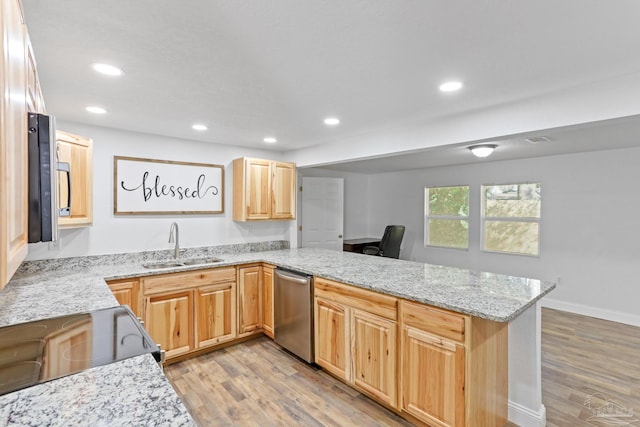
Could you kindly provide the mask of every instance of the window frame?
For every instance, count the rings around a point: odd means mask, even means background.
[[[486,216],[486,194],[485,187],[514,185],[515,186],[535,184],[542,188],[542,181],[527,181],[515,183],[502,183],[480,184],[480,249],[482,252],[530,257],[539,258],[541,250],[540,244],[542,232],[542,196],[540,196],[540,214],[538,218],[532,217],[506,217]],[[507,222],[530,223],[537,223],[538,227],[537,240],[537,253],[534,254],[519,252],[492,250],[486,248],[486,226],[487,222]]]
[[[424,186],[424,201],[423,220],[424,230],[423,243],[425,248],[436,248],[469,251],[470,235],[469,231],[470,225],[471,203],[470,204],[471,186],[469,185],[440,185],[436,186]],[[468,213],[466,216],[454,215],[429,215],[429,189],[448,188],[455,188],[457,187],[466,187],[467,191],[467,207]],[[429,219],[461,221],[462,220],[467,220],[467,243],[466,247],[447,246],[430,244],[429,241]]]

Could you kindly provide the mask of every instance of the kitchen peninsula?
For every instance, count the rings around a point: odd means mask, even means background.
[[[262,262],[311,274],[325,282],[337,282],[406,301],[430,305],[476,319],[500,323],[513,322],[556,286],[552,283],[535,280],[349,253],[308,248],[269,250],[257,252],[247,244],[227,247],[194,249],[187,256],[215,256],[223,259],[214,268]],[[155,423],[168,420],[177,425],[191,425],[191,419],[150,355],[146,355],[86,371],[82,373],[25,389],[0,397],[0,423],[25,422],[30,419],[48,420],[91,419],[111,419],[115,416],[124,423],[150,422]],[[170,257],[166,251],[155,253],[127,254],[26,262],[4,290],[0,292],[0,327],[32,320],[113,306],[118,304],[104,281],[140,277],[179,271],[188,271],[212,267],[194,266],[150,270],[142,267],[143,263]],[[522,387],[518,384],[514,387],[510,377],[510,385],[517,393]],[[132,397],[124,399],[109,399],[116,395]],[[277,243],[260,249],[277,249]]]

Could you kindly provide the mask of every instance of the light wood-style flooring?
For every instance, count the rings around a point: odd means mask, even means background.
[[[203,426],[323,426],[411,426],[406,421],[317,368],[306,364],[283,350],[268,338],[262,337],[165,367],[165,373],[198,425]]]
[[[165,373],[199,426],[406,426],[411,425],[391,412],[317,368],[305,364],[289,354],[267,338],[263,337],[165,367]],[[588,427],[613,425],[603,423],[604,418],[593,417],[596,410],[607,398],[635,414],[630,417],[619,418],[629,427],[640,427],[640,328],[549,309],[542,309],[542,364],[543,402],[547,411],[547,427]]]
[[[609,321],[548,309],[542,309],[542,362],[543,402],[547,411],[547,427],[635,426],[640,427],[640,328]],[[597,410],[607,404],[607,398],[612,405],[609,413],[617,404],[619,416],[615,418],[600,416],[596,416]]]

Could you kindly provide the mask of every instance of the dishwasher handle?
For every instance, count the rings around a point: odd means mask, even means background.
[[[285,279],[289,282],[301,285],[308,285],[310,276],[305,275],[303,276],[299,274],[293,273],[286,270],[276,269],[275,274]]]

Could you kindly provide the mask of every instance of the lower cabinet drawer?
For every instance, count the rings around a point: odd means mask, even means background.
[[[410,326],[433,333],[440,336],[460,342],[464,342],[465,336],[465,326],[468,320],[468,316],[463,315],[423,304],[407,301],[401,301],[402,321],[404,325]]]
[[[190,288],[224,282],[235,282],[235,268],[231,267],[229,268],[222,268],[207,270],[203,270],[146,277],[142,279],[143,287],[143,294],[148,295],[174,291],[180,288]]]

